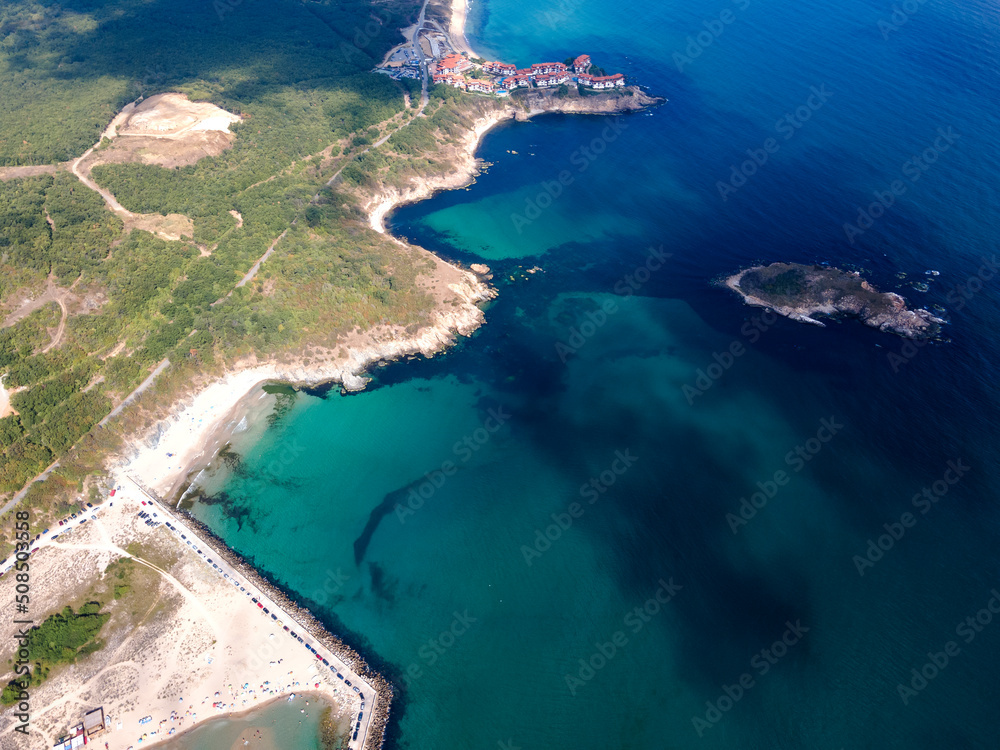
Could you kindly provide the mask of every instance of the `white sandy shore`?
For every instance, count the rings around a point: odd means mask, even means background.
[[[315,385],[326,382],[340,382],[349,390],[362,389],[367,381],[362,372],[372,363],[418,353],[431,356],[453,344],[457,335],[469,335],[484,322],[485,317],[478,304],[491,298],[492,292],[470,272],[452,269],[456,281],[447,285],[462,304],[434,312],[433,323],[411,336],[396,328],[387,328],[370,332],[345,343],[346,356],[321,363],[284,365],[275,363],[243,362],[181,403],[141,442],[136,442],[121,467],[163,497],[170,497],[183,482],[192,466],[210,460],[221,446],[212,439],[226,423],[243,417],[233,412],[240,401],[258,385],[269,382]]]
[[[470,57],[478,57],[478,55],[471,47],[465,33],[465,26],[467,21],[468,11],[468,0],[452,0],[451,5],[451,15],[449,27],[449,31],[452,43],[458,53],[466,52]]]
[[[0,750],[43,750],[81,721],[84,712],[102,705],[109,730],[90,743],[116,750],[153,745],[209,719],[253,709],[276,697],[308,692],[321,694],[342,718],[357,715],[361,699],[262,610],[166,527],[151,528],[138,518],[143,496],[125,481],[112,500],[87,513],[94,517],[70,531],[61,526],[58,541],[47,540],[31,558],[31,614],[36,622],[65,605],[67,592],[81,597],[100,580],[107,564],[121,557],[134,557],[136,543],[147,561],[135,563],[146,576],[140,593],[142,608],[130,615],[131,601],[128,597],[105,606],[112,616],[102,633],[105,647],[76,664],[61,667],[39,687],[31,690],[30,732],[27,737],[14,732],[15,718],[9,710],[0,715]],[[9,573],[0,580],[0,601],[7,611],[14,611],[15,577]],[[16,646],[11,633],[18,626],[8,624],[0,648],[0,656],[5,662]],[[305,632],[254,588],[252,593],[305,636]],[[373,708],[378,697],[372,693],[367,704]],[[305,709],[305,699],[297,699],[296,707]],[[308,710],[320,708],[314,699]],[[247,589],[252,585],[239,576]]]

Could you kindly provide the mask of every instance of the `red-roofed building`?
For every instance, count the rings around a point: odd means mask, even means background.
[[[439,71],[449,73],[460,73],[470,69],[472,65],[470,61],[462,55],[454,54],[449,54],[444,57],[438,62],[437,67]]]
[[[493,93],[495,89],[494,84],[491,82],[473,79],[467,82],[467,90],[470,91],[484,93]]]
[[[592,65],[590,55],[582,54],[575,59],[573,63],[573,71],[578,74],[583,74],[587,73]]]
[[[483,70],[487,72],[499,75],[513,75],[516,71],[516,66],[512,64],[508,64],[497,61],[498,62],[487,62],[483,64]]]
[[[535,75],[535,85],[540,88],[555,86],[560,85],[569,81],[570,77],[566,71],[559,73]]]
[[[460,75],[449,73],[436,73],[433,77],[433,82],[436,84],[440,83],[458,88],[465,89],[466,87],[466,83],[464,77]]]
[[[619,87],[623,87],[625,82],[623,74],[616,74],[609,76],[592,76],[588,74],[581,74],[576,77],[579,84],[590,88],[599,89],[609,89]]]
[[[533,64],[531,67],[531,71],[533,75],[545,74],[549,74],[565,72],[567,68],[566,64],[555,62]]]

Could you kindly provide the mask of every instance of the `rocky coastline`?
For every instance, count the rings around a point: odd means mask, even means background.
[[[405,187],[386,186],[371,195],[361,195],[363,208],[368,213],[371,227],[381,233],[385,233],[384,219],[387,214],[400,206],[424,200],[443,190],[460,189],[473,183],[484,163],[474,156],[483,137],[493,127],[505,121],[525,122],[544,114],[623,115],[640,111],[664,103],[665,99],[648,95],[635,85],[619,91],[572,98],[560,98],[552,91],[535,90],[513,97],[507,101],[497,101],[493,108],[474,120],[453,157],[451,170],[415,180]]]
[[[918,339],[932,338],[938,334],[944,321],[923,309],[909,309],[904,298],[893,292],[880,292],[856,272],[824,266],[789,263],[773,263],[766,266],[755,266],[741,271],[723,280],[722,285],[739,294],[746,304],[768,308],[781,315],[800,322],[821,326],[826,326],[817,316],[833,317],[842,316],[856,317],[868,326],[907,338]]]

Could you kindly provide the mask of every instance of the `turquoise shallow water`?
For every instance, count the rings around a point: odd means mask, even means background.
[[[244,741],[250,742],[248,746],[264,750],[322,750],[319,739],[321,714],[320,704],[311,699],[306,706],[306,698],[300,696],[292,702],[284,700],[276,701],[261,709],[237,718],[220,718],[213,720],[167,742],[163,747],[167,750],[218,750],[244,747]]]
[[[491,264],[500,293],[477,336],[443,356],[380,368],[370,391],[352,396],[304,394],[266,430],[249,432],[204,481],[194,512],[372,659],[402,687],[389,743],[392,747],[529,748],[988,748],[996,746],[994,713],[1000,632],[987,606],[997,584],[997,289],[987,272],[997,239],[997,13],[986,3],[927,1],[885,40],[878,24],[893,12],[883,3],[640,3],[625,10],[599,0],[543,2],[528,10],[508,0],[473,3],[473,46],[519,64],[586,51],[610,69],[627,71],[671,100],[651,114],[628,117],[610,140],[607,119],[555,116],[490,132],[479,154],[492,165],[470,190],[447,193],[392,215],[392,230],[453,259]],[[848,320],[820,328],[766,318],[710,283],[720,275],[761,259],[824,262],[860,268],[879,286],[947,311],[946,341],[917,349]],[[907,180],[905,195],[852,243],[842,227],[895,180]],[[722,200],[717,183],[772,136],[781,146],[739,190]],[[736,19],[682,71],[671,58],[727,7]],[[778,123],[823,85],[833,94],[786,138]],[[913,182],[905,165],[934,145],[940,127],[956,137]],[[526,212],[563,169],[574,179],[535,219]],[[951,642],[960,650],[943,668],[923,667]],[[580,148],[604,146],[581,170]],[[986,624],[962,625],[985,607]]]

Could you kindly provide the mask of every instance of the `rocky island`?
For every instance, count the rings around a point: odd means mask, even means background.
[[[896,293],[878,291],[858,273],[830,267],[777,262],[766,266],[753,266],[725,279],[724,285],[742,296],[747,304],[770,308],[782,315],[797,321],[824,326],[815,316],[855,316],[867,325],[908,338],[927,338],[935,335],[944,321],[923,309],[909,310],[905,299]]]

